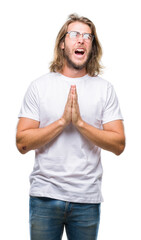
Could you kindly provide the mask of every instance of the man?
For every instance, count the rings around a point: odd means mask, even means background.
[[[16,139],[18,149],[23,154],[31,150],[35,149],[35,163],[33,171],[30,176],[30,235],[32,240],[57,240],[61,239],[65,225],[68,240],[96,240],[97,238],[100,219],[100,205],[103,200],[101,192],[102,171],[101,160],[101,148],[112,152],[118,155],[123,152],[125,145],[125,139],[121,113],[116,95],[112,85],[98,76],[101,69],[100,61],[102,52],[94,24],[89,19],[72,14],[62,28],[57,37],[54,55],[54,59],[50,66],[51,72],[40,78],[32,82],[28,89],[23,102],[19,116],[19,120]]]

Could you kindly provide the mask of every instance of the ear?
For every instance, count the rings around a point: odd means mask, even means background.
[[[64,49],[64,42],[63,40],[60,44],[60,48],[63,49]]]

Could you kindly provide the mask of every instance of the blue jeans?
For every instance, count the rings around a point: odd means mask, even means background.
[[[66,228],[66,233],[68,240],[96,240],[97,238],[100,219],[100,204],[93,204],[77,203],[67,202],[50,198],[42,197],[30,197],[30,240],[61,240],[62,238],[64,227]]]

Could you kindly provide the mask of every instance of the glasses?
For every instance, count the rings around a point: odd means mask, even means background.
[[[85,41],[89,42],[87,41],[93,41],[94,37],[95,36],[90,33],[84,33],[80,34],[82,33],[75,31],[70,31],[65,34],[69,34],[70,39],[77,40],[80,36],[81,34],[82,36],[82,37]]]

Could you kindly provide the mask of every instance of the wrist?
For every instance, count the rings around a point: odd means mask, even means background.
[[[84,126],[84,121],[81,119],[79,119],[75,124],[74,123],[75,127],[80,129],[81,128]]]
[[[65,128],[67,125],[67,123],[65,119],[64,118],[60,118],[59,121],[61,127]]]

